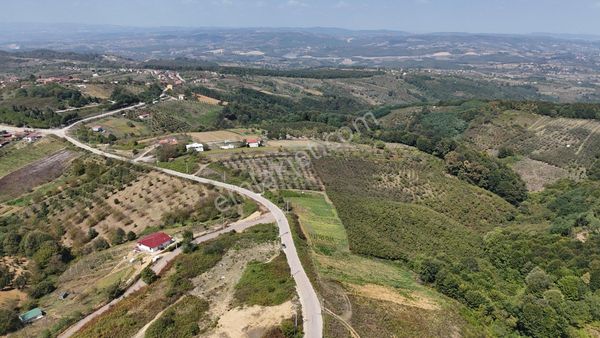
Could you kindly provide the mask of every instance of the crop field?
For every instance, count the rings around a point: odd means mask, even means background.
[[[0,201],[17,197],[42,184],[49,182],[62,175],[63,171],[77,155],[74,151],[66,150],[61,150],[56,153],[28,165],[5,176],[0,179]]]
[[[213,126],[222,107],[202,103],[188,100],[189,101],[166,101],[138,111],[137,113],[146,112],[152,114],[148,122],[150,129],[157,132],[161,131],[178,132],[187,132],[201,130]]]
[[[16,170],[43,158],[67,147],[67,144],[60,140],[51,136],[47,136],[36,142],[30,144],[22,141],[0,149],[0,178]]]
[[[283,196],[291,202],[294,211],[298,216],[303,231],[308,236],[313,250],[311,255],[316,263],[319,276],[319,288],[324,298],[325,310],[325,336],[334,337],[347,337],[350,329],[362,336],[371,336],[374,329],[378,330],[377,336],[412,336],[409,332],[427,332],[427,336],[444,336],[444,330],[452,326],[456,332],[463,335],[473,334],[477,329],[468,324],[460,310],[461,306],[434,291],[419,284],[415,275],[407,269],[396,263],[351,254],[348,250],[346,232],[334,208],[327,200],[324,194],[307,192],[303,194],[296,192],[284,192]],[[391,311],[395,316],[382,315]],[[331,310],[335,315],[328,315]]]
[[[78,230],[87,232],[87,228],[92,227],[102,235],[108,235],[113,229],[120,228],[124,230],[139,233],[148,227],[156,227],[163,224],[162,218],[165,213],[178,209],[186,209],[197,205],[199,201],[209,199],[208,192],[205,187],[154,172],[144,175],[140,175],[134,181],[120,189],[116,189],[112,191],[100,191],[91,196],[89,200],[79,200],[75,199],[76,207],[60,214],[53,215],[52,221],[62,223],[75,234]]]
[[[268,189],[291,189],[314,190],[321,190],[322,186],[310,162],[300,161],[292,154],[282,153],[265,155],[263,156],[238,156],[221,162],[222,166],[232,175],[240,177],[253,185],[257,183]]]
[[[517,111],[506,111],[488,123],[477,126],[467,131],[466,136],[473,144],[484,150],[496,151],[502,147],[514,149],[517,153],[561,168],[575,170],[579,167],[589,167],[600,153],[600,122],[592,120],[569,119],[535,115]]]

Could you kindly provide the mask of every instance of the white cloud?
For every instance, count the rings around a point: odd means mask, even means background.
[[[299,0],[289,0],[286,2],[286,6],[291,7],[308,7],[308,4]]]

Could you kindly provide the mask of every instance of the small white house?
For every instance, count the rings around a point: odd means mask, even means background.
[[[179,94],[178,96],[178,100],[182,101],[185,100],[185,95],[183,94]]]
[[[261,143],[261,141],[257,139],[248,139],[246,142],[248,146],[248,147],[252,148],[256,148],[260,147]]]
[[[102,132],[104,131],[103,127],[99,126],[93,126],[92,129],[93,132]]]
[[[186,150],[188,151],[193,150],[197,152],[202,152],[204,151],[204,147],[203,144],[199,143],[194,143],[186,145]]]
[[[229,149],[233,149],[236,147],[233,144],[230,143],[220,146],[220,149],[229,150]]]

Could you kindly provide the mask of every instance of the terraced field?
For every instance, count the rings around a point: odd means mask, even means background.
[[[262,156],[257,155],[253,156],[238,156],[220,162],[229,174],[237,176],[253,185],[261,185],[267,189],[292,189],[315,190],[322,190],[322,184],[317,176],[311,163],[306,161],[297,159],[294,154],[286,153],[275,153]]]
[[[519,154],[562,168],[576,171],[581,167],[589,167],[600,153],[600,122],[593,120],[570,119],[564,118],[554,118],[536,115],[518,111],[506,111],[487,123],[476,126],[468,130],[465,135],[470,142],[483,150],[495,152],[502,147],[512,148]]]

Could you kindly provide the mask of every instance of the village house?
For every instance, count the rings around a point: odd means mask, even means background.
[[[263,142],[259,139],[247,139],[246,142],[247,146],[251,148],[256,148],[261,146],[261,142]]]
[[[93,132],[103,132],[104,130],[102,126],[93,126],[92,129]]]
[[[173,241],[172,237],[168,235],[163,232],[158,232],[147,236],[141,239],[137,242],[137,248],[141,251],[149,252],[150,253],[154,253],[162,250],[169,246]]]
[[[200,143],[193,143],[186,145],[186,151],[194,150],[197,152],[203,152],[204,150],[204,145]]]
[[[183,94],[179,94],[178,96],[178,100],[183,101],[181,100],[185,100],[185,95]]]

